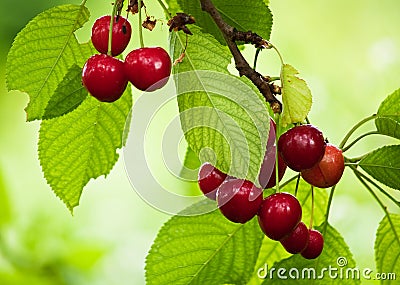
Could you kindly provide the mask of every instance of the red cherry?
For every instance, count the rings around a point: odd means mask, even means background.
[[[332,186],[338,183],[342,176],[345,167],[344,162],[344,158],[341,150],[335,146],[328,143],[326,146],[324,155],[321,161],[316,165],[310,169],[304,170],[301,173],[303,179],[312,185],[321,188],[327,188]]]
[[[264,199],[258,214],[258,218],[259,224],[264,233],[270,238],[274,240],[280,240],[289,235],[295,228],[301,220],[302,212],[301,206],[296,197],[288,193],[276,193]]]
[[[82,83],[91,95],[101,101],[106,102],[112,102],[120,98],[124,91],[127,85],[127,80],[124,73],[123,62],[118,59],[112,57],[104,54],[96,54],[89,58],[85,64],[82,71]]]
[[[323,135],[321,131],[312,125],[300,125],[302,126],[297,126],[289,130],[280,136],[278,143],[278,149],[282,156],[288,167],[296,171],[300,171],[311,168],[321,160],[324,154],[325,148],[325,143]]]
[[[129,22],[126,18],[121,16],[114,18],[112,38],[112,43],[111,48],[112,56],[116,56],[120,54],[124,51],[128,44],[130,40],[131,36],[131,26]],[[99,53],[107,54],[108,48],[109,31],[111,16],[107,15],[108,16],[103,16],[97,19],[93,25],[91,39],[94,46]]]
[[[324,243],[324,240],[322,235],[319,231],[315,230],[309,230],[309,241],[307,247],[301,253],[302,256],[307,259],[314,259],[318,257],[322,252]]]
[[[258,188],[250,181],[239,179],[232,179],[224,182],[217,190],[217,200],[219,209],[226,218],[235,223],[245,223],[251,219],[257,214],[262,202],[262,189]]]
[[[216,200],[216,195],[217,189],[224,181],[227,176],[227,175],[223,173],[209,163],[204,163],[200,168],[198,176],[198,182],[200,189],[203,193],[204,195],[213,200]]]
[[[291,234],[281,240],[280,241],[283,246],[286,250],[288,252],[292,254],[296,254],[301,252],[307,247],[309,240],[309,231],[306,225],[302,222],[300,222]]]
[[[153,91],[164,86],[168,81],[171,70],[171,60],[167,52],[162,47],[146,47],[144,48],[140,48],[132,51],[125,57],[125,72],[129,81],[138,89],[144,91]]]
[[[271,146],[267,151],[264,158],[263,162],[261,166],[259,177],[259,182],[262,188],[273,188],[276,184],[276,170],[275,166],[276,160],[276,146]],[[278,153],[278,168],[279,182],[282,179],[286,170],[287,166],[282,158],[280,153]]]

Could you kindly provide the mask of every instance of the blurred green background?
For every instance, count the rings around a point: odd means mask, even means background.
[[[43,177],[37,156],[38,122],[26,123],[24,109],[28,101],[27,95],[17,92],[6,92],[4,79],[6,54],[17,32],[38,13],[53,6],[65,3],[79,4],[80,1],[43,0],[21,1],[1,0],[0,5],[0,232],[0,284],[144,284],[144,263],[146,254],[159,228],[169,217],[146,204],[132,189],[126,176],[122,157],[106,180],[102,177],[89,183],[82,196],[80,206],[76,209],[73,217],[51,190]],[[331,142],[338,143],[354,123],[376,111],[380,102],[389,94],[400,87],[400,2],[396,0],[369,1],[271,0],[271,9],[274,15],[274,24],[271,40],[280,50],[286,62],[296,67],[309,85],[314,95],[314,103],[310,117],[311,121],[322,129]],[[384,214],[371,197],[347,172],[337,189],[331,213],[331,223],[342,233],[354,254],[360,268],[374,268],[373,247],[377,226]],[[111,11],[110,1],[87,1],[91,14],[90,23],[77,33],[81,41],[88,41],[91,24],[98,17]],[[263,73],[275,76],[279,73],[278,59],[271,51],[264,51],[257,66]],[[160,21],[155,31],[144,33],[147,46],[160,45],[167,48],[167,26]],[[391,140],[382,137],[369,137],[350,154],[359,155]],[[148,12],[162,20],[164,15],[155,0],[146,0]],[[131,49],[139,46],[136,31],[130,45]],[[245,51],[250,60],[255,51],[250,48]],[[131,17],[131,23],[136,26],[137,18]],[[373,128],[371,123],[366,129]]]

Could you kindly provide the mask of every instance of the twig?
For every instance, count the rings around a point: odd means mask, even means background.
[[[252,81],[252,82],[260,91],[270,105],[274,113],[281,113],[282,109],[282,104],[272,93],[269,85],[262,75],[253,69],[242,55],[237,46],[235,41],[242,41],[253,44],[257,47],[271,48],[270,44],[255,33],[238,31],[233,27],[226,23],[214,5],[211,0],[200,0],[202,10],[210,14],[210,15],[222,33],[229,49],[234,58],[235,64],[240,76],[245,76]]]

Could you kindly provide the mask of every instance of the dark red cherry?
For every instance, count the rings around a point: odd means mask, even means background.
[[[302,222],[300,222],[290,235],[286,237],[281,240],[280,241],[283,246],[286,250],[288,252],[292,254],[296,254],[301,252],[307,247],[309,240],[309,231],[306,225]]]
[[[227,175],[223,173],[209,163],[204,163],[200,168],[198,176],[198,182],[200,189],[203,193],[204,195],[213,200],[216,200],[216,195],[217,189],[224,181],[227,176]]]
[[[112,57],[105,54],[96,54],[89,58],[85,64],[82,71],[82,83],[91,95],[101,101],[106,102],[112,102],[120,98],[126,87],[128,82],[125,76],[123,62],[118,59]]]
[[[120,16],[114,18],[112,37],[112,43],[111,48],[112,56],[116,56],[122,53],[126,48],[129,43],[131,36],[131,26],[129,22],[126,18]],[[108,45],[110,22],[111,16],[107,15],[108,16],[103,16],[97,19],[93,25],[91,39],[93,44],[97,51],[101,53],[106,54],[108,50]]]
[[[306,125],[297,126],[289,130],[280,136],[278,143],[278,149],[282,156],[288,167],[296,171],[300,171],[311,168],[321,160],[324,154],[326,144],[322,132],[314,126],[308,124]]]
[[[341,150],[335,146],[328,143],[326,146],[324,155],[322,159],[319,163],[310,169],[304,170],[300,173],[303,179],[313,186],[321,188],[325,188],[330,187],[338,183],[342,176],[345,167],[344,162],[344,158]]]
[[[232,179],[224,182],[217,190],[217,200],[219,209],[226,218],[235,223],[245,223],[251,219],[257,214],[262,202],[262,189],[258,188],[250,181],[239,179]]]
[[[129,81],[138,89],[144,91],[153,91],[163,87],[168,81],[171,70],[171,60],[167,52],[162,47],[146,47],[144,48],[140,48],[132,51],[125,57],[125,72]]]
[[[258,214],[258,218],[259,224],[264,233],[270,238],[278,241],[289,235],[295,228],[301,220],[302,214],[301,206],[296,197],[288,193],[276,193],[264,199]]]
[[[319,231],[315,230],[309,230],[309,241],[307,247],[301,253],[302,256],[307,259],[314,259],[318,257],[322,252],[324,244],[324,240],[322,235]]]

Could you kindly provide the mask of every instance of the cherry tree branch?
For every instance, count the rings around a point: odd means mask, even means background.
[[[221,32],[234,59],[236,68],[239,72],[239,76],[245,76],[252,81],[252,82],[266,99],[270,105],[274,113],[281,113],[282,109],[282,104],[274,95],[271,90],[271,87],[266,78],[252,68],[243,56],[238,48],[236,41],[241,41],[253,44],[257,47],[269,48],[271,47],[268,42],[256,34],[251,32],[245,32],[239,31],[225,22],[211,0],[200,0],[202,10],[208,13],[212,18]]]

